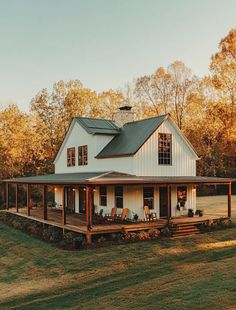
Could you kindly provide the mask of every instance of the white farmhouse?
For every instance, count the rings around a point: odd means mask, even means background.
[[[107,176],[105,184],[95,185],[93,199],[93,203],[97,212],[102,208],[106,214],[110,212],[112,207],[122,208],[127,207],[129,211],[128,218],[136,214],[142,219],[144,215],[143,206],[148,205],[150,209],[157,213],[158,217],[166,217],[168,213],[168,184],[172,183],[171,188],[171,207],[170,214],[175,217],[187,212],[189,208],[196,210],[196,188],[191,178],[196,176],[196,161],[198,157],[190,143],[182,133],[169,114],[159,116],[137,121],[133,121],[133,114],[129,106],[124,106],[119,110],[114,121],[109,120],[75,117],[72,122],[54,162],[56,174],[85,173],[101,173],[105,182],[105,176]],[[84,187],[78,187],[73,190],[69,188],[66,191],[66,206],[78,212],[85,212],[86,201]],[[109,175],[112,170],[114,179],[120,173],[130,175],[122,177],[120,184],[109,184]],[[126,178],[146,177],[147,181],[143,184],[127,184]],[[57,204],[62,205],[62,189],[57,188],[55,198]],[[177,204],[182,207],[177,209]],[[181,183],[180,176],[183,179]],[[110,183],[113,183],[111,178]]]

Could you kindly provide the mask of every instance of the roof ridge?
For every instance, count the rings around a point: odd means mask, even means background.
[[[159,115],[143,119],[130,122],[127,122],[124,126],[128,124],[131,124],[140,122],[149,120],[162,117],[170,116],[170,113],[166,113],[166,114]]]
[[[94,120],[108,121],[114,123],[115,123],[114,120],[109,119],[97,118],[88,117],[78,116],[73,116],[73,118],[87,119]]]

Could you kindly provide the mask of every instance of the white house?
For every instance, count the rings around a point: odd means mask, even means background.
[[[9,200],[10,184],[15,186],[15,201],[14,205],[17,214],[39,220],[49,224],[85,234],[88,242],[91,242],[92,235],[117,232],[144,230],[163,227],[169,222],[170,218],[175,222],[180,220],[174,218],[186,214],[190,208],[196,211],[196,185],[201,184],[222,184],[228,186],[228,217],[231,217],[231,184],[234,180],[226,178],[196,176],[196,161],[198,157],[190,143],[184,136],[168,114],[137,121],[134,121],[131,107],[123,105],[117,113],[114,121],[109,120],[74,117],[54,162],[55,166],[55,173],[47,175],[24,177],[5,180],[6,186],[6,209],[10,208],[12,204]],[[117,216],[111,223],[108,219],[100,216],[102,209],[103,214],[110,214],[112,208],[123,215],[128,208],[127,218],[133,221],[123,221],[120,225]],[[41,203],[34,204],[32,189],[35,185],[42,188]],[[156,213],[157,221],[145,221],[144,207],[148,206],[152,213]],[[26,190],[26,205],[19,206],[18,196],[22,194]],[[53,202],[48,190],[54,189]],[[203,221],[208,222],[207,217]]]
[[[175,217],[187,212],[189,208],[196,210],[196,161],[198,157],[190,143],[182,133],[169,114],[154,117],[137,121],[133,121],[133,113],[131,107],[123,105],[117,113],[114,121],[109,120],[74,117],[54,162],[55,166],[55,175],[60,176],[91,174],[90,182],[94,178],[93,203],[96,212],[103,209],[104,213],[109,213],[112,207],[117,207],[120,213],[123,207],[129,208],[128,218],[132,218],[136,213],[142,220],[144,216],[143,206],[147,205],[160,217],[166,217],[168,213],[168,194],[171,199],[171,216]],[[84,186],[75,186],[66,188],[65,197],[66,207],[77,213],[85,213],[86,197]],[[55,201],[58,206],[62,205],[63,199],[62,189],[58,185],[55,189]],[[120,181],[114,183],[114,179]],[[181,206],[181,212],[177,206]]]

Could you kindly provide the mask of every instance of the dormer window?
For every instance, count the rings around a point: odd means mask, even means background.
[[[71,147],[73,148],[68,148],[67,151],[67,165],[68,167],[75,166],[75,147]]]
[[[168,133],[159,133],[158,136],[158,161],[159,165],[172,165],[172,134]]]
[[[78,165],[80,166],[89,164],[88,163],[88,146],[86,145],[82,145],[84,146],[79,146],[78,149]]]

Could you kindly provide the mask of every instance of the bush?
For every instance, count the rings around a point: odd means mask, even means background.
[[[165,226],[167,227],[162,228],[160,232],[161,236],[164,237],[171,237],[172,236],[172,232],[169,226]]]
[[[42,236],[43,240],[53,243],[56,243],[62,240],[63,236],[63,233],[61,228],[58,228],[53,226],[49,226],[43,229],[43,231]]]
[[[201,224],[197,226],[202,232],[209,232],[211,231],[223,229],[233,227],[233,223],[232,223],[231,219],[227,218],[222,218],[215,220],[216,221],[211,220]]]
[[[69,247],[78,248],[82,247],[85,243],[85,238],[82,234],[69,231],[65,231],[61,245],[65,247]]]

